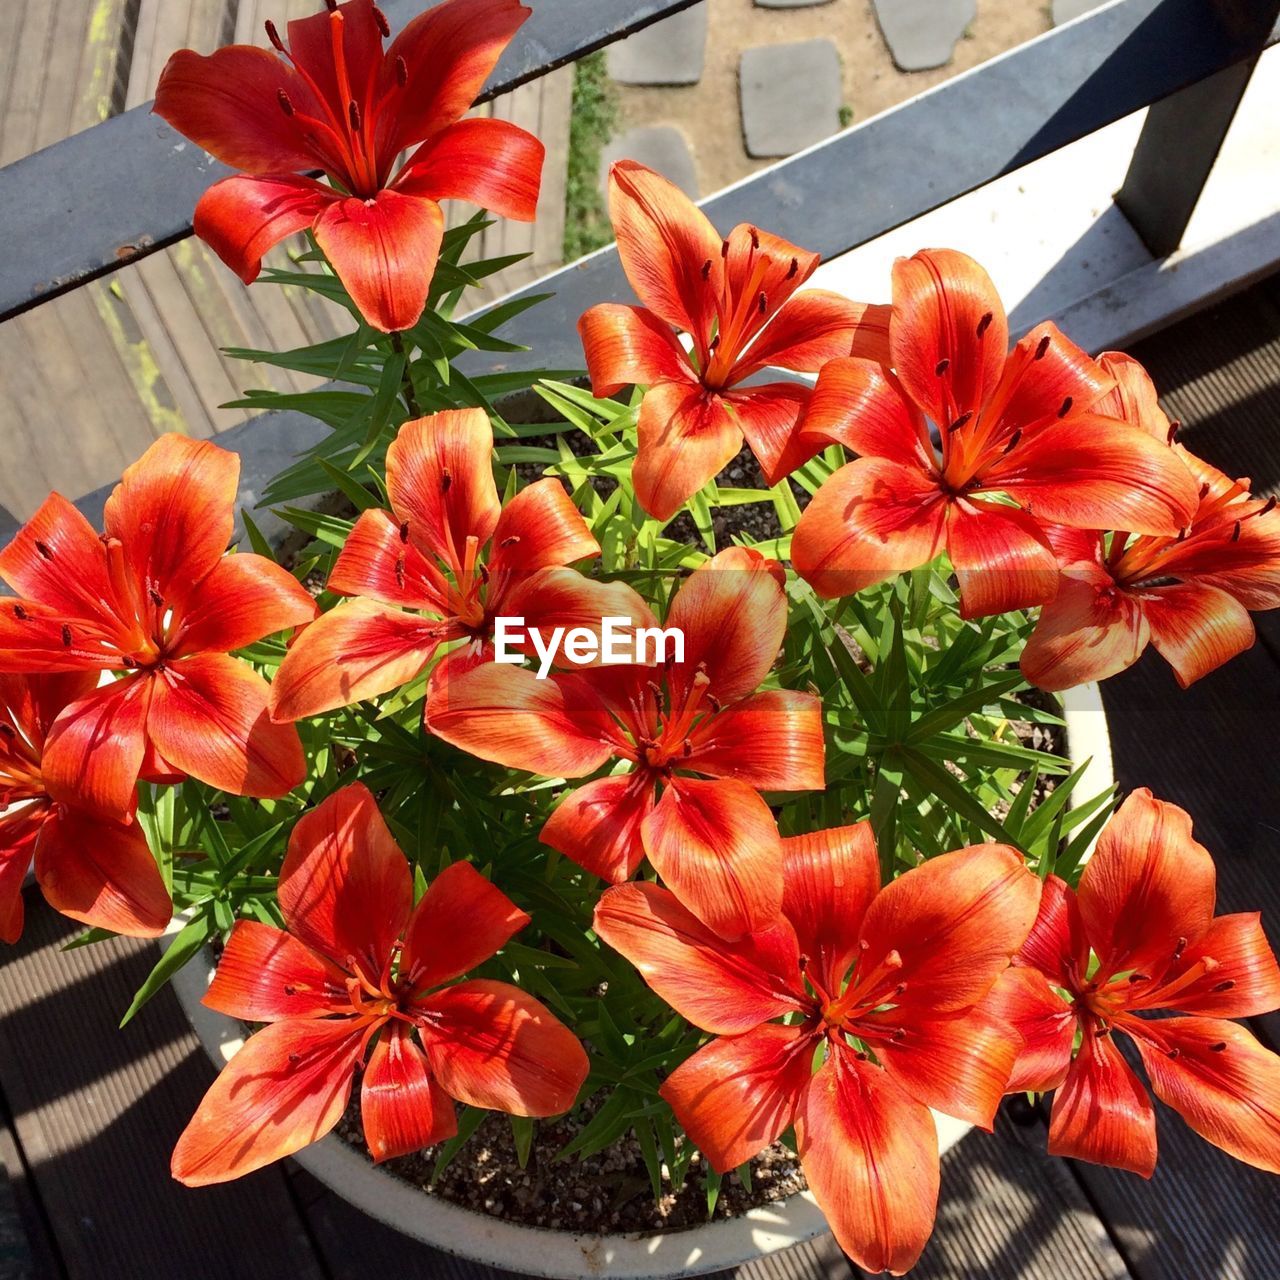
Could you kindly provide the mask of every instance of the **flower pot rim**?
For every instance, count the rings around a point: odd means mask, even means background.
[[[292,1156],[306,1171],[354,1207],[409,1236],[442,1251],[501,1269],[516,1267],[525,1274],[557,1280],[587,1280],[596,1276],[622,1280],[666,1280],[728,1269],[817,1236],[827,1229],[824,1217],[808,1190],[750,1209],[746,1214],[661,1233],[580,1233],[516,1223],[471,1210],[420,1189],[379,1167],[333,1133]],[[1089,683],[1063,695],[1070,758],[1090,761],[1076,793],[1087,797],[1109,788],[1114,782],[1109,734],[1098,685]],[[200,1003],[213,973],[213,958],[205,951],[200,962],[185,965],[171,979],[177,998],[207,1053],[220,1070],[244,1043],[241,1023]],[[936,1114],[940,1152],[955,1144],[973,1126]],[[165,935],[170,940],[186,921],[176,916]]]

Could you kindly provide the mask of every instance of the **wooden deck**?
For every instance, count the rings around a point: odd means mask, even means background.
[[[362,1216],[290,1165],[268,1169],[227,1187],[189,1192],[168,1180],[168,1151],[214,1073],[167,991],[123,1033],[114,1024],[154,958],[152,946],[120,940],[65,954],[58,949],[78,931],[32,896],[26,937],[0,956],[0,1159],[8,1176],[8,1194],[0,1194],[0,1280],[135,1280],[219,1276],[354,1280],[394,1273],[398,1280],[502,1280],[498,1273],[429,1250]],[[992,1136],[973,1133],[944,1158],[944,1195],[936,1234],[916,1273],[923,1280],[1270,1280],[1280,1275],[1280,1203],[1274,1180],[1234,1162],[1198,1139],[1169,1111],[1159,1110],[1162,1161],[1152,1182],[1046,1157],[1044,1116],[1012,1103]],[[1280,698],[1280,615],[1260,616],[1260,642],[1251,652],[1184,694],[1154,655],[1104,687],[1121,785],[1147,785],[1192,811],[1199,836],[1218,857],[1222,910],[1261,908],[1274,941],[1280,941],[1280,798],[1270,727]],[[1280,487],[1280,277],[1149,340],[1136,351],[1165,390],[1168,410],[1185,422],[1187,443],[1233,473],[1249,473],[1263,491]],[[847,1280],[851,1269],[828,1237],[736,1270],[736,1280]],[[1280,1020],[1271,1017],[1255,1027],[1274,1048],[1280,1043]]]
[[[228,360],[220,349],[235,346],[282,350],[331,337],[348,329],[347,318],[314,295],[264,286],[249,290],[200,243],[193,238],[0,327],[0,436],[6,463],[0,471],[0,505],[20,520],[28,517],[51,488],[75,498],[111,481],[160,433],[172,429],[205,438],[246,420],[246,411],[219,408],[251,386],[295,391],[310,383],[300,374]],[[0,0],[0,167],[150,98],[169,53],[184,45],[205,52],[230,41],[265,44],[263,21],[269,16],[279,24],[317,9],[310,0]],[[531,225],[498,223],[472,249],[486,255],[531,253],[532,259],[489,281],[488,300],[558,266],[564,223],[564,179],[573,82],[572,67],[550,74],[480,109],[521,123],[543,137],[548,151],[538,223]],[[283,261],[283,248],[268,260]]]

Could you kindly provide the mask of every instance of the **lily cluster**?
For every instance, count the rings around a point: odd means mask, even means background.
[[[854,663],[839,627],[843,601],[943,557],[958,581],[960,621],[1039,610],[1027,643],[999,659],[1049,691],[1113,676],[1153,646],[1185,687],[1253,643],[1252,611],[1280,607],[1280,510],[1179,444],[1143,368],[1118,352],[1092,358],[1048,322],[1015,340],[989,276],[961,252],[929,249],[894,264],[890,303],[857,303],[809,284],[819,257],[751,224],[722,233],[667,180],[631,160],[613,166],[609,201],[621,262],[640,303],[601,302],[578,322],[594,396],[634,395],[615,410],[611,459],[578,488],[508,472],[475,384],[424,416],[409,365],[443,254],[443,199],[464,198],[507,217],[533,218],[543,150],[505,121],[463,117],[529,11],[514,0],[444,0],[396,35],[372,0],[351,0],[267,34],[271,47],[176,53],[161,78],[155,111],[238,173],[212,186],[195,210],[195,229],[248,284],[270,248],[305,228],[394,378],[395,418],[370,434],[371,478],[339,475],[361,511],[314,575],[231,545],[240,465],[218,445],[165,435],[123,474],[97,532],[76,506],[53,494],[0,555],[0,842],[0,938],[19,939],[28,865],[53,908],[101,930],[155,937],[170,922],[184,849],[150,847],[146,820],[166,787],[201,797],[200,821],[222,830],[224,812],[255,817],[219,871],[263,870],[234,911],[206,1005],[258,1028],[213,1085],[176,1146],[172,1174],[190,1185],[224,1181],[296,1152],[335,1129],[358,1086],[363,1134],[377,1162],[447,1141],[459,1132],[455,1102],[529,1118],[562,1113],[609,1081],[591,1069],[594,1023],[543,982],[588,951],[629,960],[684,1039],[655,1086],[691,1143],[723,1174],[781,1138],[794,1141],[808,1182],[844,1251],[869,1271],[910,1269],[931,1233],[940,1183],[935,1111],[989,1130],[1005,1094],[1054,1091],[1049,1150],[1151,1175],[1156,1157],[1153,1104],[1117,1038],[1132,1044],[1155,1094],[1209,1141],[1254,1166],[1280,1173],[1280,1061],[1235,1021],[1280,1008],[1280,973],[1256,915],[1215,915],[1215,867],[1182,809],[1135,790],[1101,832],[1092,859],[1062,878],[1003,841],[920,855],[864,816],[914,802],[891,778],[852,813],[823,795],[842,726],[814,655],[792,642],[798,612],[822,619],[834,665]],[[782,508],[810,498],[782,539],[700,553],[688,545],[647,576],[634,556],[693,503],[716,501],[715,477],[746,444]],[[531,631],[667,628],[684,638],[680,654],[619,664],[562,657],[550,673],[496,660],[495,635],[515,616]],[[574,936],[549,930],[525,969],[516,935],[559,905],[550,871],[562,865],[586,904]],[[484,820],[488,801],[544,870],[496,884]],[[406,822],[404,779],[414,799],[467,811],[473,847],[433,847],[434,826]],[[636,538],[614,555],[609,522],[636,511]]]

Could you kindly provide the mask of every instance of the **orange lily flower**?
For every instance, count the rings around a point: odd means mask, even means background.
[[[598,583],[565,566],[601,554],[599,545],[561,483],[553,477],[535,481],[502,506],[492,472],[493,430],[483,410],[471,408],[445,411],[406,423],[387,450],[386,477],[392,510],[370,509],[360,515],[330,574],[328,590],[357,598],[325,613],[296,638],[272,686],[272,713],[278,721],[293,721],[379,695],[416,678],[442,644],[463,641],[433,673],[432,688],[491,658],[495,617],[523,617],[530,628],[589,626],[598,630],[604,617],[635,617],[644,604],[625,584]]]
[[[726,1172],[754,1156],[793,1123],[805,1177],[841,1248],[868,1272],[901,1274],[916,1262],[932,1230],[939,1184],[939,1157],[931,1107],[989,1130],[1018,1051],[1018,1035],[982,1005],[1034,921],[1041,887],[1016,851],[1004,845],[977,846],[933,858],[882,889],[869,823],[783,839],[784,905],[778,923],[727,947],[670,893],[648,882],[606,889],[594,914],[597,934],[636,966],[652,989],[693,1024],[717,1037],[672,1072],[660,1089],[686,1131],[718,1171]],[[815,1073],[815,1052],[826,1052]]]
[[[253,921],[237,921],[203,1003],[231,1017],[269,1024],[252,1036],[209,1089],[173,1152],[172,1176],[191,1187],[230,1180],[297,1151],[329,1133],[346,1109],[356,1071],[362,1065],[361,1112],[369,1152],[377,1162],[446,1140],[458,1131],[452,1099],[521,1116],[547,1116],[572,1106],[589,1068],[580,1042],[542,1004],[510,984],[482,979],[455,981],[493,956],[530,918],[467,863],[454,863],[437,876],[414,908],[412,872],[366,787],[356,783],[337,792],[297,822],[280,876],[278,896],[287,932]]]
[[[639,448],[632,472],[636,495],[645,512],[663,521],[669,518],[739,452],[745,437],[772,486],[821,449],[820,442],[802,450],[795,438],[795,426],[811,391],[797,381],[741,385],[767,367],[815,373],[827,359],[855,352],[879,358],[884,349],[888,308],[861,306],[823,289],[796,293],[818,266],[819,256],[751,226],[739,225],[723,241],[705,215],[673,183],[634,161],[622,160],[612,166],[609,188],[610,210],[623,268],[643,307],[611,303],[595,305],[578,321],[594,395],[607,398],[631,383],[646,386],[638,420]],[[691,347],[687,352],[676,331],[690,335]]]
[[[1038,326],[1008,351],[1008,320],[990,279],[978,264],[954,250],[927,250],[895,263],[887,363],[842,358],[824,366],[801,428],[801,437],[844,444],[861,455],[831,476],[806,508],[794,532],[791,555],[797,571],[825,597],[848,595],[948,553],[960,582],[963,617],[976,617],[1047,602],[1058,590],[1057,560],[1041,524],[1046,520],[1083,528],[1122,527],[1148,534],[1174,536],[1194,511],[1196,485],[1162,443],[1105,414],[1101,404],[1115,384],[1112,376],[1049,323]]]
[[[483,759],[552,777],[581,778],[616,760],[630,767],[572,790],[546,822],[540,839],[596,875],[618,883],[632,876],[646,854],[658,873],[714,931],[730,938],[764,926],[776,918],[783,891],[775,818],[758,792],[821,789],[825,783],[821,701],[812,694],[789,690],[757,691],[779,653],[785,636],[787,609],[781,566],[750,549],[732,547],[698,568],[675,593],[665,625],[684,634],[683,660],[660,667],[613,666],[539,679],[527,668],[488,666],[452,682],[427,707],[427,726],[434,734]]]
[[[42,773],[42,755],[49,730],[63,709],[92,691],[98,683],[95,671],[54,675],[0,675],[0,939],[13,944],[20,937],[24,922],[23,881],[34,856],[36,878],[46,899],[59,912],[87,924],[132,936],[158,936],[170,919],[172,907],[161,873],[137,824],[104,820],[52,799]]]
[[[1048,879],[1035,925],[993,1003],[1012,1019],[1026,1040],[1009,1088],[1055,1091],[1049,1133],[1049,1152],[1151,1175],[1157,1159],[1155,1116],[1148,1093],[1119,1050],[1115,1033],[1127,1035],[1136,1045],[1155,1095],[1174,1109],[1204,1138],[1249,1165],[1280,1173],[1280,1057],[1263,1048],[1243,1027],[1226,1019],[1256,1016],[1280,1008],[1280,972],[1255,912],[1214,917],[1215,871],[1210,853],[1194,840],[1187,812],[1141,789],[1132,793],[1105,828],[1074,892],[1056,876]],[[1149,1019],[1140,1015],[1171,1010],[1181,1015]]]
[[[544,149],[536,137],[499,119],[461,119],[530,10],[514,0],[444,0],[412,20],[385,51],[389,22],[372,0],[327,1],[327,12],[289,22],[287,45],[269,21],[266,29],[276,52],[240,45],[227,46],[206,57],[186,49],[173,54],[161,75],[153,109],[181,133],[241,174],[219,181],[199,199],[194,229],[248,285],[257,277],[264,253],[290,235],[309,227],[368,324],[388,333],[413,327],[424,310],[445,226],[440,200],[462,198],[514,220],[534,220]],[[332,187],[301,175],[319,169]],[[398,155],[416,146],[402,167]]]
[[[161,437],[125,473],[106,504],[105,533],[99,538],[83,515],[61,495],[52,494],[0,555],[0,575],[21,597],[0,603],[0,672],[119,672],[121,678],[87,688],[57,716],[44,743],[41,774],[53,799],[106,817],[123,818],[132,812],[137,779],[168,780],[189,776],[238,795],[280,797],[302,781],[306,767],[296,731],[269,721],[267,681],[229,653],[315,616],[315,602],[289,573],[265,557],[246,553],[223,555],[233,531],[239,457],[210,443],[171,434]]]
[[[1105,353],[1099,360],[1118,380],[1109,411],[1169,444],[1199,485],[1199,501],[1187,525],[1173,537],[1054,529],[1049,532],[1061,563],[1061,584],[1055,599],[1044,607],[1020,662],[1028,681],[1056,691],[1110,676],[1132,665],[1150,643],[1169,662],[1180,685],[1186,687],[1253,645],[1256,634],[1250,611],[1280,608],[1280,516],[1275,500],[1252,497],[1247,479],[1233,480],[1171,440],[1176,431],[1159,407],[1154,386],[1137,361],[1118,353]]]

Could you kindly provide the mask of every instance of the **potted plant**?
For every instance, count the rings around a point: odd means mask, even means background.
[[[459,119],[527,10],[513,0],[446,0],[394,38],[370,0],[349,0],[270,36],[276,49],[174,54],[155,109],[233,168],[196,208],[195,228],[248,283],[271,245],[306,229],[311,247],[263,283],[315,290],[349,310],[352,336],[302,351],[244,353],[337,383],[288,400],[331,428],[264,496],[300,536],[274,547],[243,511],[244,549],[231,553],[238,460],[214,444],[165,436],[122,476],[99,533],[55,494],[0,554],[1,759],[0,926],[16,938],[27,862],[55,908],[99,931],[171,937],[125,1019],[172,979],[207,1045],[229,1061],[174,1146],[173,1176],[200,1187],[293,1155],[359,1206],[440,1247],[545,1275],[663,1276],[717,1269],[827,1227],[866,1269],[907,1271],[926,1245],[937,1201],[939,1144],[990,1122],[1005,1093],[1054,1091],[1050,1149],[1150,1174],[1155,1158],[1150,1097],[1113,1042],[1132,1039],[1155,1093],[1217,1145],[1261,1168],[1280,1169],[1278,1113],[1280,1063],[1231,1020],[1280,1007],[1280,974],[1254,915],[1213,918],[1213,864],[1177,805],[1137,790],[1115,811],[1094,685],[1154,646],[1186,685],[1251,643],[1250,610],[1280,605],[1280,513],[1179,446],[1142,368],[1116,352],[1092,359],[1049,323],[1015,340],[983,269],[959,252],[927,249],[894,265],[891,302],[867,305],[804,286],[818,257],[750,224],[722,233],[661,176],[626,160],[610,176],[617,247],[639,302],[602,300],[579,323],[590,387],[523,373],[465,376],[451,364],[462,351],[507,349],[497,330],[527,299],[459,321],[465,290],[497,266],[463,259],[482,217],[445,231],[439,200],[463,197],[507,217],[533,217],[542,150],[510,123]],[[557,415],[552,424],[509,422],[502,397],[530,387]]]

